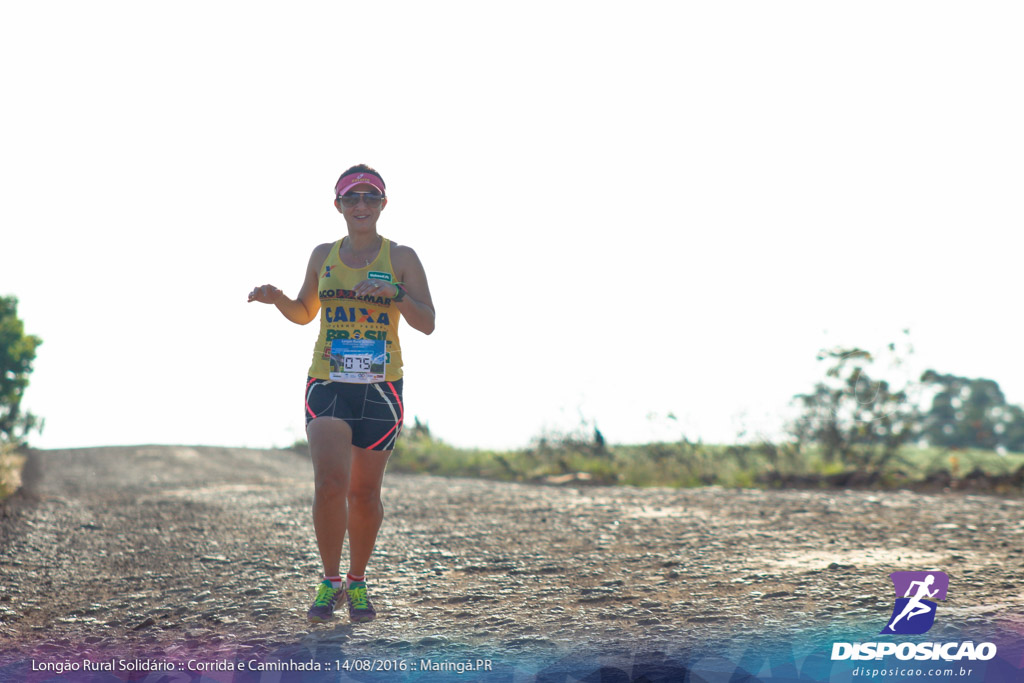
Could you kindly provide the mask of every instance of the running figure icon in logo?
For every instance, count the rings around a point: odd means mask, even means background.
[[[949,578],[944,572],[908,572],[893,572],[890,576],[896,592],[896,598],[892,615],[888,624],[880,633],[885,634],[922,634],[928,631],[934,623],[937,604],[934,600],[946,600]]]

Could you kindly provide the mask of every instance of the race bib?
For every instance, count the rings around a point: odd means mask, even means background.
[[[387,356],[385,340],[360,339],[336,339],[331,342],[330,353],[330,367],[329,378],[333,381],[368,384],[385,381]]]

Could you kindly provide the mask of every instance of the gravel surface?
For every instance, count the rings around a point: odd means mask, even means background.
[[[127,657],[224,660],[285,653],[292,656],[449,657],[485,652],[497,659],[564,657],[583,650],[608,653],[696,651],[703,647],[814,634],[821,638],[853,633],[870,640],[884,625],[893,605],[892,570],[937,569],[950,574],[950,588],[935,628],[985,641],[1024,634],[1024,508],[1020,500],[972,495],[814,491],[690,490],[541,486],[388,474],[383,491],[386,515],[367,581],[380,618],[370,624],[350,625],[344,615],[327,625],[311,625],[304,620],[320,570],[310,516],[312,474],[309,459],[290,451],[190,447],[142,446],[35,452],[26,473],[26,489],[0,509],[0,667],[74,653],[78,658]]]

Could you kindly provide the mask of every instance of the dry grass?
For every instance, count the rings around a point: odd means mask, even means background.
[[[14,447],[9,444],[0,443],[0,500],[4,499],[16,491],[21,485],[21,474],[25,461],[25,457],[15,451]]]

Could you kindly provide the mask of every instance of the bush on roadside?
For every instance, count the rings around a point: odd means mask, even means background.
[[[25,457],[16,451],[13,444],[5,443],[0,443],[0,502],[17,491],[21,484],[21,472],[25,462]]]
[[[24,440],[28,433],[34,430],[42,431],[43,422],[30,412],[21,413],[21,404],[23,395],[29,383],[29,376],[33,370],[32,365],[36,356],[36,349],[42,342],[37,336],[25,334],[23,322],[17,316],[17,300],[14,296],[0,297],[0,442],[17,446],[24,445]]]

